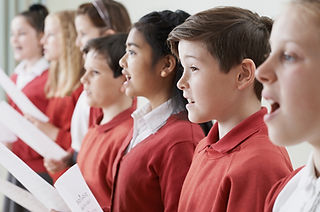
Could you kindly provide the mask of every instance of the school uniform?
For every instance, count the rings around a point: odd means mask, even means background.
[[[26,64],[24,60],[15,68],[14,72],[11,77],[11,80],[16,84],[17,88],[21,90],[36,107],[41,111],[45,113],[48,103],[48,99],[46,97],[44,89],[48,76],[48,72],[49,64],[44,58],[40,58],[27,72],[25,69]],[[43,164],[43,157],[41,156],[28,145],[18,138],[19,139],[12,144],[12,152],[25,162],[32,170],[36,172],[49,183],[53,183],[45,168]],[[22,207],[9,199],[5,198],[3,211],[9,212],[13,212],[28,211]],[[7,180],[23,188],[23,187],[10,173]],[[9,97],[8,100],[9,104],[15,109],[22,114],[21,110],[18,107]]]
[[[25,62],[21,62],[16,68],[12,76],[11,75],[11,80],[16,84],[17,88],[21,90],[37,108],[41,111],[45,113],[48,104],[48,100],[46,97],[44,89],[48,76],[48,70],[49,66],[47,61],[43,57],[27,72],[24,70]],[[36,172],[47,172],[43,164],[43,158],[28,145],[19,139],[12,144],[12,152],[25,162],[28,166]],[[9,103],[11,106],[22,114],[21,110],[18,107],[9,97]]]
[[[188,121],[186,112],[174,112],[172,106],[171,99],[156,108],[152,111],[149,103],[132,114],[134,121],[134,127],[126,139],[118,154],[113,167],[113,173],[114,179],[111,208],[113,212],[164,212],[177,211],[178,202],[183,181],[191,163],[193,153],[196,145],[204,136],[202,129],[198,124],[194,124]]]
[[[96,121],[96,124],[89,129],[82,143],[82,145],[78,155],[77,162],[84,178],[90,189],[97,200],[101,207],[108,210],[110,208],[112,183],[113,180],[112,175],[112,167],[117,154],[125,139],[133,125],[133,121],[131,115],[135,109],[134,105],[119,114],[106,124],[99,125],[103,117],[103,113]]]
[[[70,131],[71,121],[72,114],[78,98],[81,93],[83,89],[82,84],[70,94],[72,95],[61,97],[53,97],[49,99],[49,102],[47,107],[46,114],[49,117],[50,123],[59,128],[59,131],[55,142],[64,149],[68,151],[71,146],[71,135]],[[54,182],[65,172],[65,170],[54,174],[50,174]]]
[[[316,178],[315,167],[313,161],[312,153],[305,167],[301,167],[288,176],[284,178],[274,185],[267,197],[264,211],[283,212],[300,212],[304,211],[309,212],[320,212],[320,178]]]
[[[240,123],[222,138],[219,140],[218,124],[216,123],[210,131],[207,137],[200,142],[196,149],[192,163],[182,188],[178,211],[183,212],[189,212],[193,211],[202,212],[220,212],[224,211],[233,212],[256,212],[263,211],[264,202],[268,192],[275,182],[290,173],[292,169],[289,157],[285,149],[274,145],[268,140],[267,128],[263,121],[263,116],[266,114],[267,110],[263,108]]]

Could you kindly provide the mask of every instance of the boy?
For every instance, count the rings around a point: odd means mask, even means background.
[[[178,211],[213,211],[218,212],[227,211],[246,212],[250,211],[254,212],[263,211],[264,201],[267,194],[272,185],[279,179],[290,173],[292,169],[288,155],[285,149],[272,145],[269,140],[266,127],[263,121],[263,116],[267,111],[260,103],[262,85],[255,80],[255,69],[263,62],[270,52],[270,48],[268,43],[272,22],[269,18],[263,17],[244,9],[233,7],[220,7],[201,12],[188,18],[183,24],[175,28],[170,34],[168,39],[174,54],[178,55],[184,68],[183,75],[177,84],[188,100],[187,108],[189,119],[193,122],[199,123],[211,120],[217,120],[207,137],[200,142],[196,149],[191,166],[182,188]]]

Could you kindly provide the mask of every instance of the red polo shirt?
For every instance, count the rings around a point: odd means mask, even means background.
[[[94,126],[90,128],[85,137],[78,155],[77,162],[87,184],[102,208],[106,209],[110,208],[112,183],[113,180],[112,175],[112,167],[117,154],[125,139],[133,125],[133,120],[131,116],[132,112],[135,110],[135,106],[133,106],[119,114],[106,124],[100,125],[99,124],[103,116],[102,114]]]
[[[114,180],[112,204],[112,211],[117,212],[173,212],[177,211],[178,202],[182,185],[186,174],[190,165],[195,146],[204,136],[202,129],[198,124],[193,124],[186,119],[186,114],[172,115],[167,121],[156,133],[149,136],[138,144],[126,154],[125,153],[132,137],[132,131],[128,136],[117,157],[113,168]]]
[[[30,82],[21,90],[38,109],[44,113],[45,113],[49,101],[46,97],[44,89],[48,76],[48,69],[40,75],[35,78]],[[20,139],[12,144],[12,152],[14,153],[21,159],[31,168],[36,172],[43,173],[47,172],[43,164],[43,158],[29,146]],[[9,104],[15,109],[21,113],[21,111],[13,101],[9,98]],[[10,79],[15,83],[17,79],[17,74],[13,74]]]
[[[262,109],[240,123],[221,139],[219,140],[218,124],[216,123],[211,130],[208,136],[200,142],[196,149],[192,163],[182,188],[178,211],[183,212],[220,212],[224,211],[237,212],[256,212],[263,211],[264,204],[267,194],[271,187],[276,181],[290,173],[292,169],[289,157],[285,149],[274,145],[269,140],[267,132],[267,128],[263,121],[263,117],[267,109]]]
[[[75,90],[73,92],[70,96],[60,97],[54,97],[49,99],[49,103],[45,114],[49,117],[50,123],[59,128],[60,129],[55,142],[63,148],[63,149],[68,150],[71,146],[71,135],[70,131],[72,114],[75,107],[77,101],[83,89],[82,85]],[[52,178],[54,182],[65,172],[65,170],[54,174],[49,173]]]

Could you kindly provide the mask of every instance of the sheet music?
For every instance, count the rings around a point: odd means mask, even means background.
[[[12,174],[15,178],[19,180],[21,184],[33,194],[45,207],[50,209],[54,209],[58,211],[68,212],[70,210],[58,193],[55,188],[48,183],[43,179],[19,158],[8,149],[4,145],[0,143],[0,164]]]
[[[9,143],[15,142],[17,140],[17,136],[16,138],[15,134],[2,124],[0,122],[0,142],[4,142]]]
[[[48,122],[49,118],[36,107],[27,97],[24,93],[19,90],[16,86],[4,72],[1,68],[0,71],[0,84],[7,94],[20,109],[24,114],[28,114],[39,120],[43,122]]]
[[[83,177],[77,164],[76,164],[70,168],[61,176],[60,176],[54,185],[58,191],[60,195],[65,201],[66,203],[72,211],[83,212],[103,212],[99,204],[93,195],[85,181]]]
[[[0,122],[8,128],[13,132],[33,149],[43,157],[46,158],[50,158],[58,160],[66,156],[67,152],[63,149],[40,130],[9,105],[5,102],[3,100],[0,104]]]
[[[49,212],[51,211],[47,208],[29,192],[28,191],[17,186],[9,182],[2,179],[0,179],[0,192],[12,200],[30,211],[35,212]]]

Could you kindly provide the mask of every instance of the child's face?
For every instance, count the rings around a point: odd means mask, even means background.
[[[120,65],[123,69],[122,73],[126,76],[126,80],[124,84],[126,95],[131,97],[138,96],[144,96],[150,100],[159,87],[160,80],[157,74],[157,63],[152,67],[152,51],[151,47],[145,40],[143,34],[134,28],[130,32],[127,39],[126,44],[126,52],[124,56],[120,60]]]
[[[60,57],[62,53],[62,31],[60,25],[60,24],[57,18],[52,16],[50,16],[46,18],[45,23],[44,36],[41,41],[44,46],[44,54],[46,59],[50,61],[58,60]]]
[[[120,90],[121,87],[124,81],[124,77],[122,76],[114,78],[113,73],[106,61],[108,59],[98,54],[93,51],[89,51],[86,57],[85,63],[84,68],[85,66],[86,71],[81,80],[82,85],[83,83],[85,94],[86,92],[88,104],[91,106],[96,107],[106,108],[113,104],[119,98],[123,95]]]
[[[275,22],[270,39],[272,52],[268,59],[259,68],[256,75],[259,81],[263,83],[264,87],[262,96],[270,102],[272,107],[271,111],[265,118],[271,140],[276,143],[282,145],[289,145],[298,143],[306,140],[312,143],[317,141],[320,135],[320,117],[319,113],[320,109],[320,85],[319,81],[320,77],[320,47],[319,26],[315,23],[314,19],[310,19],[310,15],[306,14],[301,16],[296,15],[306,13],[300,8],[290,6]]]
[[[77,15],[75,19],[75,25],[77,33],[76,45],[82,50],[85,44],[86,44],[88,40],[100,37],[100,32],[99,28],[95,27],[90,20],[88,16],[84,15]]]
[[[233,79],[234,75],[234,71],[231,70],[228,74],[222,72],[217,61],[208,51],[203,43],[198,41],[191,41],[183,40],[179,42],[178,48],[180,60],[184,69],[183,75],[177,84],[179,89],[183,90],[183,95],[189,101],[186,107],[188,111],[189,120],[196,123],[209,121],[214,119],[219,121],[223,121],[233,114],[228,114],[228,110],[234,103],[234,94],[235,86],[232,84],[236,81]]]
[[[15,60],[19,61],[24,60],[28,60],[40,57],[42,54],[42,47],[40,43],[40,39],[41,37],[37,32],[26,20],[23,16],[17,16],[12,20],[11,25],[11,37],[10,39],[12,47],[13,47],[14,55]]]

